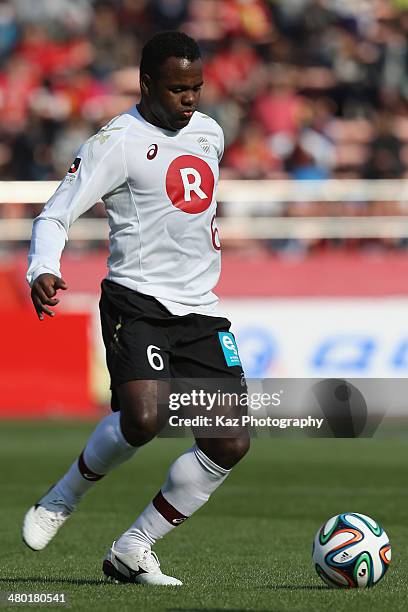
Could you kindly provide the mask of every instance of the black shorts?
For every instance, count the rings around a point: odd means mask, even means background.
[[[106,350],[107,364],[111,378],[112,400],[112,408],[116,410],[115,387],[132,380],[181,379],[228,379],[241,388],[246,384],[234,336],[229,331],[231,323],[228,319],[191,313],[183,316],[173,315],[157,300],[153,297],[136,292],[111,281],[103,280],[100,309],[103,338]]]

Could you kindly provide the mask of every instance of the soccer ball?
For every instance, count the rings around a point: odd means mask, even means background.
[[[318,531],[314,539],[312,555],[316,571],[325,583],[331,587],[338,588],[358,588],[370,587],[377,583],[384,575],[387,570],[391,560],[391,547],[386,533],[378,523],[368,516],[357,513],[350,512],[337,515],[326,521]]]

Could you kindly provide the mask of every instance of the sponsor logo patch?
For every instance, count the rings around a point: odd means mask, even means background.
[[[210,153],[210,144],[208,140],[204,137],[202,136],[198,138],[197,141],[203,150],[208,154]]]
[[[169,166],[166,175],[166,192],[172,204],[179,209],[188,214],[197,214],[205,211],[210,207],[213,199],[215,179],[211,167],[203,160],[195,156],[189,155],[183,155],[174,159]]]
[[[68,171],[69,174],[76,174],[80,166],[81,162],[81,158],[77,157],[71,165]]]
[[[234,338],[232,333],[228,332],[218,332],[220,342],[224,355],[226,362],[228,367],[235,366],[241,366],[241,362],[238,353],[238,349]]]

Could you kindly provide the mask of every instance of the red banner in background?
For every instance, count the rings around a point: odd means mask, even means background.
[[[95,416],[96,410],[91,394],[91,349],[90,334],[91,318],[89,314],[66,314],[58,313],[54,319],[45,318],[41,323],[32,310],[19,309],[12,311],[2,311],[0,363],[0,417],[14,418],[39,417],[86,417]]]
[[[404,251],[394,252],[329,252],[296,257],[267,254],[245,255],[233,254],[226,251],[223,255],[220,281],[214,292],[222,298],[231,297],[342,297],[404,295],[408,295],[408,253]],[[82,293],[100,295],[100,281],[107,275],[106,255],[102,254],[87,255],[79,258],[67,253],[62,258],[62,273],[71,293]],[[22,303],[30,304],[30,297],[25,278],[27,264],[25,257],[16,257],[9,265],[14,287]]]

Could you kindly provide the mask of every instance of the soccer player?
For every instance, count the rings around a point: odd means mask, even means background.
[[[60,273],[60,259],[70,225],[101,198],[104,202],[109,220],[110,238],[109,272],[102,284],[100,307],[102,329],[111,381],[113,412],[100,422],[90,437],[83,452],[66,473],[25,515],[22,534],[24,542],[34,550],[44,549],[89,490],[112,469],[130,458],[161,429],[157,408],[160,381],[181,378],[217,378],[243,385],[244,377],[233,335],[229,333],[230,322],[217,314],[217,298],[212,291],[220,273],[220,246],[215,220],[218,165],[223,153],[223,135],[220,126],[211,118],[197,111],[203,81],[200,51],[195,40],[180,32],[164,32],[154,36],[143,48],[140,70],[141,100],[139,104],[111,121],[81,147],[65,178],[34,222],[27,276],[34,306],[40,320],[55,314],[51,307],[58,305],[57,290],[68,289]],[[231,469],[248,451],[248,436],[233,438],[196,438],[196,443],[171,465],[165,482],[155,497],[130,527],[111,547],[103,563],[103,572],[115,580],[153,585],[181,585],[180,581],[161,572],[157,557],[150,547],[200,508],[227,477]]]

